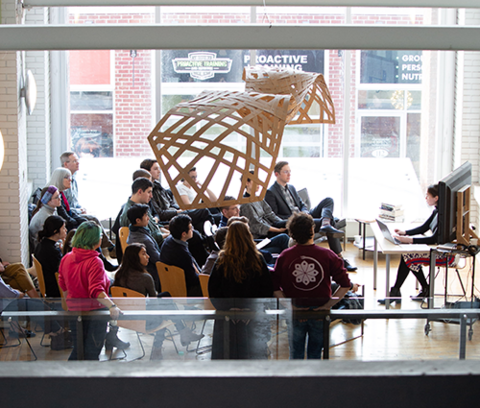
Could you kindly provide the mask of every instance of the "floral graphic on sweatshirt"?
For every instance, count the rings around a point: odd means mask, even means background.
[[[296,283],[302,283],[305,285],[316,282],[316,277],[319,273],[315,268],[315,264],[306,262],[308,261],[303,260],[300,264],[295,264],[295,269],[293,274],[296,278]]]

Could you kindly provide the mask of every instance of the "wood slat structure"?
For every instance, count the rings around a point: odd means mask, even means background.
[[[253,67],[245,67],[242,78],[246,83],[246,91],[253,91],[271,94],[291,94],[294,98],[287,114],[287,125],[300,124],[315,124],[326,123],[335,124],[335,111],[334,104],[324,78],[323,74],[291,70],[293,69],[267,68],[259,66]],[[309,112],[315,113],[314,117],[309,116]]]
[[[175,185],[186,179],[197,195],[190,205],[181,204],[183,209],[210,208],[263,200],[279,153],[284,127],[289,124],[335,123],[335,111],[331,97],[322,74],[295,71],[288,69],[270,69],[255,67],[244,69],[243,78],[246,82],[246,92],[214,91],[203,92],[193,100],[179,103],[166,114],[151,132],[148,139],[168,184],[178,203],[183,203]],[[201,164],[209,170],[202,184],[190,178],[189,170]],[[260,187],[256,195],[247,198],[243,196],[247,177]],[[206,191],[216,185],[216,201]],[[226,194],[233,196],[234,200],[225,200]],[[308,115],[312,112],[316,113],[314,117]]]
[[[227,193],[235,198],[238,204],[263,199],[278,155],[288,110],[293,98],[291,95],[272,95],[249,92],[214,91],[201,93],[195,100],[178,104],[165,115],[148,137],[150,143],[164,175],[177,201],[182,202],[175,185],[183,179],[189,179],[188,171],[201,161],[208,161],[209,171],[202,185],[198,185],[192,180],[190,184],[197,194],[191,205],[182,205],[184,209],[207,208],[234,204],[223,199]],[[242,198],[247,176],[261,187],[258,197]],[[211,201],[205,191],[215,179],[223,186],[216,202]],[[235,177],[243,179],[236,191],[232,191],[231,181]],[[236,141],[241,140],[240,149],[232,146],[232,139]]]

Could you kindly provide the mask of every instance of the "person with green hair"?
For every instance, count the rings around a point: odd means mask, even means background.
[[[101,246],[101,229],[96,223],[90,221],[80,224],[72,240],[72,251],[63,257],[59,268],[59,284],[65,294],[69,311],[86,311],[108,309],[112,320],[116,320],[122,312],[108,296],[110,281],[105,271],[103,264],[96,249]],[[83,320],[83,334],[84,360],[98,360],[106,335],[107,325],[109,318],[101,317]],[[79,353],[77,341],[76,325],[72,326],[72,331],[74,342],[74,347],[68,360],[79,360]]]

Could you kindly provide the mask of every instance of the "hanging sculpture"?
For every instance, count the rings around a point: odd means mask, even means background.
[[[289,94],[293,95],[295,99],[289,109],[286,121],[288,125],[298,124],[335,123],[335,111],[333,102],[322,74],[274,68],[256,67],[245,67],[242,78],[246,83],[246,91],[253,91],[272,94]],[[316,117],[310,117],[309,112],[312,108]]]
[[[253,67],[245,70],[243,76],[247,84],[247,92],[213,91],[203,92],[193,100],[179,103],[166,114],[152,131],[148,138],[165,178],[175,198],[183,209],[210,208],[263,200],[278,156],[285,125],[305,123],[335,123],[334,106],[322,75],[318,74],[277,69],[271,70]],[[175,185],[186,179],[197,195],[190,205],[183,204]],[[200,174],[201,183],[189,178],[189,170],[197,166],[208,170],[208,174]],[[250,197],[242,197],[248,177],[260,190]],[[217,185],[217,200],[213,200],[206,190]],[[319,118],[310,118],[309,111],[314,105]],[[227,194],[235,199],[230,201],[224,200]]]

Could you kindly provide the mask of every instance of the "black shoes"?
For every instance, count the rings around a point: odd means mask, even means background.
[[[124,350],[130,347],[130,343],[128,342],[124,342],[120,339],[119,339],[117,335],[118,331],[118,326],[116,326],[110,325],[110,327],[105,340],[105,348],[107,351],[111,351],[114,347],[121,350]]]
[[[400,289],[398,289],[394,287],[392,287],[390,291],[389,299],[391,304],[393,304],[395,301],[397,304],[401,304],[401,294]],[[386,299],[379,299],[378,302],[379,304],[383,305],[386,303]]]
[[[423,301],[424,299],[429,297],[429,287],[425,287],[427,288],[422,288],[420,292],[416,295],[410,297],[414,301]]]
[[[343,258],[344,266],[347,270],[349,272],[353,272],[357,270],[357,267],[351,265],[348,260],[344,259]]]
[[[36,333],[26,329],[21,329],[21,331],[11,330],[9,330],[9,337],[15,338],[17,339],[22,338],[20,339],[27,338],[31,338],[36,336]]]
[[[330,235],[336,238],[339,238],[344,236],[344,232],[335,228],[331,225],[325,225],[320,228],[320,232],[322,232],[326,234],[326,235]]]

